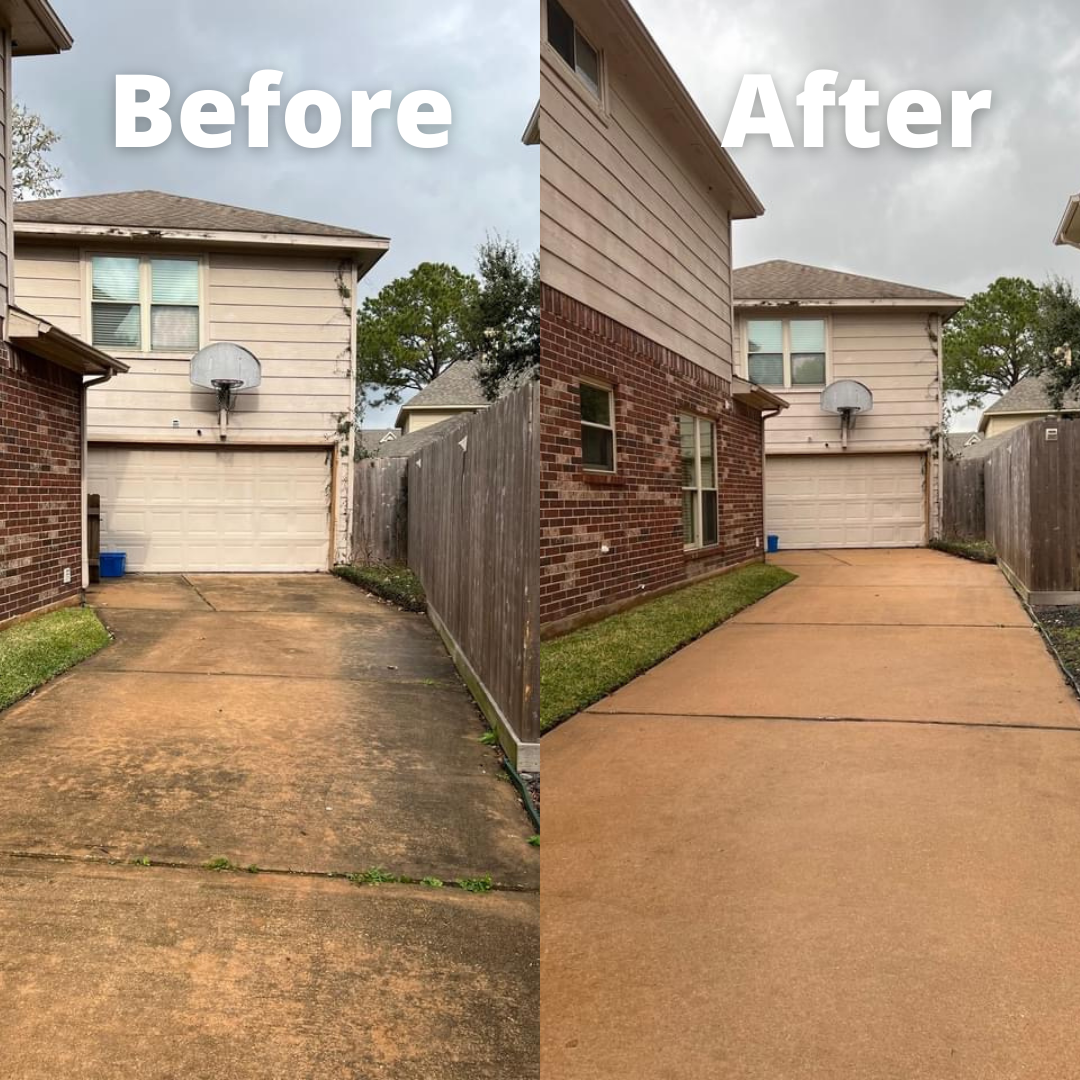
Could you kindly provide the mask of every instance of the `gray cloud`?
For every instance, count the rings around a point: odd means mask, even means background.
[[[390,235],[394,246],[362,286],[370,293],[422,260],[445,260],[471,270],[477,245],[489,230],[515,238],[529,250],[538,244],[539,161],[535,150],[519,141],[535,103],[539,76],[536,0],[402,0],[345,4],[323,0],[189,0],[182,4],[147,3],[143,0],[61,0],[56,7],[77,40],[67,55],[17,60],[14,73],[15,97],[43,115],[63,136],[55,155],[64,172],[64,195],[151,187]],[[245,112],[237,104],[251,74],[262,67],[283,70],[283,101],[304,88],[329,91],[346,108],[352,90],[393,89],[395,104],[410,90],[435,89],[447,95],[455,112],[449,147],[425,152],[402,142],[392,113],[377,113],[372,149],[353,149],[348,142],[348,111],[338,142],[319,151],[296,148],[285,132],[282,108],[273,112],[269,149],[248,148]],[[147,73],[166,78],[172,89],[173,137],[154,149],[117,149],[114,145],[114,76],[119,73]],[[231,148],[211,151],[190,146],[178,128],[179,105],[196,89],[223,89],[239,108]]]

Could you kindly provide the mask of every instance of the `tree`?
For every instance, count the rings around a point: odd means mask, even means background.
[[[492,236],[479,248],[478,263],[480,286],[472,317],[472,336],[478,361],[478,376],[484,395],[490,400],[496,400],[504,389],[534,376],[538,366],[540,290],[539,261],[535,254],[530,258],[523,257],[516,242]]]
[[[1039,289],[1039,322],[1036,339],[1039,356],[1039,370],[1043,374],[1050,399],[1054,409],[1061,409],[1066,395],[1080,391],[1080,303],[1070,282],[1060,278],[1053,278]]]
[[[47,126],[39,115],[30,111],[23,105],[15,102],[11,115],[11,139],[13,190],[13,197],[17,200],[36,198],[46,198],[58,195],[60,190],[57,183],[62,177],[61,169],[49,160],[50,151],[60,139],[60,135]]]
[[[376,296],[366,299],[358,312],[357,361],[358,401],[369,398],[374,407],[400,402],[405,391],[422,389],[452,363],[472,355],[474,347],[470,331],[478,292],[477,279],[447,264],[423,262],[408,275],[391,281]]]
[[[968,406],[978,406],[985,395],[1006,393],[1021,380],[1039,367],[1037,332],[1039,322],[1040,289],[1027,279],[1000,277],[984,291],[973,295],[965,307],[946,324],[944,336],[944,374],[946,391],[963,395]]]

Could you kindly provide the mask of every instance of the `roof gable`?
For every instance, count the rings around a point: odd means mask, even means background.
[[[965,299],[939,291],[783,260],[772,260],[733,270],[734,303],[763,301],[780,302],[839,301],[877,303],[902,302],[913,304],[924,302],[927,307],[957,309],[963,305]]]

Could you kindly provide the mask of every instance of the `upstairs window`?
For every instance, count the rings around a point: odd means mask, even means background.
[[[718,545],[718,506],[715,446],[715,426],[712,421],[692,415],[679,415],[679,421],[682,471],[684,547],[689,550]]]
[[[547,35],[550,45],[578,76],[594,96],[600,98],[600,65],[599,54],[577,28],[573,20],[557,0],[547,0]]]
[[[786,388],[823,387],[827,380],[827,344],[826,321],[822,319],[774,319],[770,320],[748,320],[747,325],[747,374],[750,381],[762,386]]]
[[[582,464],[587,470],[614,473],[615,467],[614,399],[611,388],[581,382],[579,388],[581,427]]]
[[[199,260],[134,256],[93,256],[91,260],[91,306],[92,344],[108,351],[122,350],[192,353],[198,350],[200,342]]]

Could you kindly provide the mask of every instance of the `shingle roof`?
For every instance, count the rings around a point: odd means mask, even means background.
[[[947,306],[963,305],[964,299],[943,292],[782,260],[772,260],[733,270],[735,304],[742,300],[798,300],[924,300],[936,302],[947,302]]]
[[[401,431],[397,428],[389,429],[359,429],[357,434],[364,450],[370,453],[376,452],[382,443],[394,440],[386,438],[392,434],[395,439],[401,437]]]
[[[1043,376],[1027,376],[1019,381],[1009,392],[985,410],[983,415],[1008,413],[1051,412],[1053,407],[1046,389]],[[1065,409],[1075,410],[1080,409],[1080,393],[1072,392],[1066,396],[1064,404]]]
[[[459,360],[446,369],[410,400],[402,405],[402,412],[419,406],[430,407],[481,407],[491,403],[484,395],[477,379],[477,366],[474,360]]]
[[[946,435],[949,452],[954,456],[958,457],[966,454],[968,449],[971,449],[967,445],[970,441],[974,440],[973,446],[984,439],[978,432],[967,431],[965,432],[954,432]]]
[[[472,414],[462,414],[450,417],[438,423],[401,436],[378,447],[378,457],[405,457],[420,449],[449,435],[457,428],[466,426]]]
[[[15,222],[132,228],[269,233],[363,239],[383,239],[372,234],[335,226],[152,190],[135,191],[16,202],[14,208]]]

